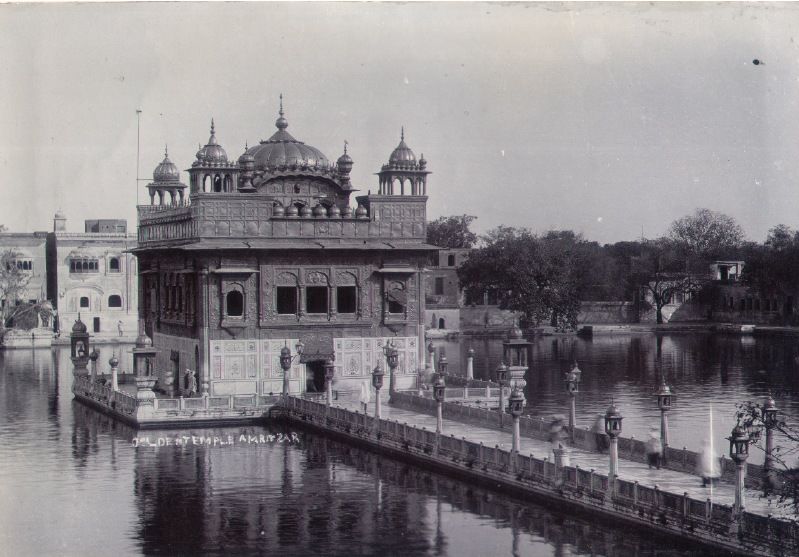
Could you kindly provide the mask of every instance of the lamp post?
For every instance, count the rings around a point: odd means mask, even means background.
[[[528,363],[528,352],[532,344],[523,338],[523,332],[516,323],[508,333],[507,338],[503,343],[503,362],[507,365],[509,376],[509,386],[513,389],[518,388],[523,391],[526,384],[525,375],[529,368]]]
[[[661,413],[661,434],[662,454],[665,459],[666,449],[669,445],[669,434],[667,413],[671,408],[675,397],[671,391],[670,387],[665,383],[665,377],[663,377],[662,382],[656,394],[657,403]]]
[[[372,378],[373,386],[376,391],[375,418],[380,419],[381,417],[381,409],[380,390],[383,385],[384,373],[379,363],[374,369],[372,374]]]
[[[290,385],[289,380],[290,379],[289,374],[294,359],[300,357],[304,350],[304,344],[299,340],[295,346],[296,354],[292,356],[291,350],[286,344],[281,350],[279,359],[281,367],[283,371],[283,397],[286,398],[289,396]]]
[[[335,371],[335,366],[332,358],[328,358],[325,362],[324,367],[325,371],[326,391],[326,406],[329,408],[332,404],[332,382],[334,377]]]
[[[81,321],[79,313],[78,318],[73,325],[70,336],[71,350],[71,358],[74,367],[73,374],[84,376],[88,374],[86,369],[89,359],[89,351],[90,343],[86,325]]]
[[[470,347],[467,351],[467,359],[466,376],[467,380],[474,380],[474,356],[475,352],[473,348]]]
[[[525,404],[525,398],[521,390],[517,387],[512,392],[509,399],[509,409],[513,419],[513,436],[512,449],[514,454],[518,454],[520,450],[520,435],[519,420]]]
[[[622,427],[622,415],[612,401],[605,414],[605,431],[610,440],[610,447],[609,478],[611,485],[615,482],[615,478],[618,473],[618,437],[620,436]]]
[[[394,395],[396,386],[395,381],[396,369],[398,365],[398,351],[393,341],[389,341],[384,347],[384,355],[386,356],[389,368],[389,397]]]
[[[437,403],[437,420],[436,433],[440,435],[443,430],[443,403],[445,400],[445,391],[446,389],[443,377],[439,377],[436,382],[433,389],[434,393],[434,398]]]
[[[745,503],[744,496],[745,463],[748,457],[748,452],[750,437],[745,428],[740,425],[736,425],[733,429],[730,437],[728,438],[730,443],[730,456],[736,464],[736,481],[734,511],[737,516],[743,511]]]
[[[112,379],[111,385],[112,391],[119,391],[118,382],[118,370],[119,360],[114,352],[108,362],[111,367],[111,373]]]
[[[99,359],[100,353],[95,346],[89,354],[89,358],[91,362],[91,382],[94,383],[97,378],[97,360]]]
[[[576,398],[578,391],[579,393],[578,387],[581,380],[581,376],[582,372],[579,368],[577,362],[575,362],[573,368],[568,372],[566,374],[564,381],[565,381],[566,389],[570,399],[569,420],[570,439],[573,444],[574,441],[574,433],[576,422]]]
[[[431,340],[427,345],[428,359],[426,363],[426,367],[431,375],[436,370],[435,363],[435,348]]]
[[[770,395],[763,406],[762,415],[766,431],[766,443],[765,452],[764,469],[766,476],[766,491],[771,491],[775,482],[773,460],[773,430],[776,426],[778,422],[778,410],[773,398]]]
[[[496,370],[497,381],[499,384],[499,414],[500,428],[504,427],[503,426],[504,419],[503,415],[505,411],[504,396],[504,386],[507,380],[508,372],[508,367],[502,361]]]
[[[441,355],[439,359],[439,374],[442,375],[446,374],[447,369],[448,365],[448,361],[446,355]]]

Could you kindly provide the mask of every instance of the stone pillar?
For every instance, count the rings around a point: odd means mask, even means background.
[[[610,446],[609,450],[610,454],[609,465],[609,473],[608,478],[611,483],[615,482],[615,479],[618,474],[618,440],[617,436],[610,436]]]
[[[467,357],[466,376],[467,380],[474,380],[474,370],[473,366],[474,358],[474,350],[470,347],[467,352]]]
[[[570,400],[569,419],[569,427],[570,441],[574,444],[574,434],[576,423],[576,393],[569,392],[569,396]]]
[[[437,418],[436,433],[438,434],[442,433],[443,429],[443,408],[442,410],[443,405],[442,401],[437,401]]]
[[[326,384],[326,404],[328,408],[333,405],[332,404],[332,381],[327,379]]]
[[[745,505],[745,461],[736,462],[735,499],[734,504],[734,512],[736,516],[740,516],[744,509]]]
[[[562,471],[563,465],[563,457],[565,449],[559,446],[553,448],[554,460],[556,470],[556,474],[554,480],[555,485],[558,485],[562,484],[563,475]]]
[[[380,419],[381,419],[381,405],[380,390],[376,388],[375,414],[375,418]]]
[[[109,365],[111,366],[111,387],[113,391],[119,391],[118,382],[118,370],[119,360],[114,353],[109,361]]]
[[[772,490],[775,484],[775,475],[773,461],[774,440],[773,439],[773,428],[766,426],[765,453],[765,458],[763,467],[764,469],[766,486],[765,487],[767,492]]]
[[[661,430],[662,458],[665,459],[666,453],[666,449],[669,445],[669,433],[667,413],[666,409],[661,409]]]
[[[520,450],[520,417],[514,415],[513,420],[513,436],[512,449],[515,454],[518,454]]]
[[[201,294],[202,327],[200,329],[200,365],[201,369],[200,386],[200,394],[203,396],[209,396],[210,378],[210,330],[209,326],[210,314],[210,307],[209,309],[210,297],[209,293],[210,287],[209,283],[210,277],[208,266],[204,266],[200,272],[199,279]]]

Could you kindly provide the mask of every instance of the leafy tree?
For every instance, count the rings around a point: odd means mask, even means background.
[[[473,291],[491,291],[496,292],[500,308],[520,312],[527,324],[538,324],[546,320],[562,331],[576,326],[581,294],[586,287],[589,271],[589,244],[581,236],[569,231],[552,231],[539,236],[526,229],[500,226],[486,234],[482,239],[483,247],[474,250],[467,261],[459,267],[458,274],[462,288]]]
[[[796,271],[799,267],[799,232],[793,231],[790,227],[780,224],[771,229],[764,244],[752,248],[747,255],[742,279],[745,283],[766,295],[777,294],[783,294],[795,290],[797,286],[797,278]]]
[[[0,224],[0,233],[5,232],[9,231],[8,230],[6,226],[2,224]]]
[[[774,438],[778,441],[771,450],[772,472],[770,476],[764,479],[764,491],[768,494],[777,496],[779,505],[791,509],[795,515],[799,517],[799,462],[797,458],[799,454],[799,429],[786,422],[783,417],[778,413],[776,421],[772,426]],[[765,452],[765,435],[758,434],[766,429],[767,424],[764,419],[763,405],[750,400],[739,405],[736,417],[738,424],[750,431],[759,431],[752,443],[752,448]]]
[[[657,324],[663,324],[662,308],[670,302],[676,293],[697,293],[709,281],[709,277],[707,268],[696,270],[686,269],[686,262],[679,248],[667,238],[655,239],[641,242],[639,255],[632,258],[630,273],[631,280],[642,287],[649,295],[656,313]]]
[[[5,300],[2,312],[3,324],[10,317],[14,310],[17,300],[22,299],[26,288],[31,279],[32,275],[19,268],[16,261],[17,257],[13,250],[7,250],[0,254],[0,299]]]
[[[427,228],[427,243],[444,248],[472,248],[477,241],[477,235],[470,230],[470,225],[478,217],[465,215],[455,216],[441,217],[435,221],[428,223]]]
[[[716,259],[729,256],[742,245],[744,238],[743,230],[733,217],[703,208],[699,208],[692,214],[676,220],[671,224],[668,233],[668,237],[687,257],[704,259]]]

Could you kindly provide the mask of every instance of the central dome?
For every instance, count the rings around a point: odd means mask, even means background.
[[[328,170],[333,166],[321,151],[296,139],[286,131],[288,124],[283,112],[282,99],[278,118],[275,123],[278,130],[270,138],[247,150],[246,154],[252,156],[254,160],[255,168],[259,170],[269,171],[288,168],[293,169]]]

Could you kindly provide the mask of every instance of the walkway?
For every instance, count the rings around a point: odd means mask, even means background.
[[[646,464],[620,459],[618,477],[628,481],[638,481],[640,485],[647,487],[657,486],[660,490],[681,495],[685,493],[696,499],[709,499],[714,503],[732,506],[734,502],[734,485],[724,482],[713,487],[704,488],[698,476],[675,471],[650,469]],[[508,425],[506,431],[500,431],[446,419],[446,413],[442,429],[444,434],[482,443],[486,446],[508,449],[512,446],[512,434]],[[436,431],[436,417],[402,409],[381,401],[382,418],[426,428],[431,431]],[[749,512],[766,516],[770,514],[791,518],[792,514],[764,497],[760,491],[745,489],[745,509]],[[608,469],[608,455],[571,448],[569,458],[564,464],[605,473]],[[521,454],[552,458],[551,447],[547,441],[521,436]],[[334,405],[353,411],[362,411],[362,405],[357,402],[339,402]],[[368,407],[368,414],[374,416],[374,401]],[[508,415],[508,424],[512,421]]]

